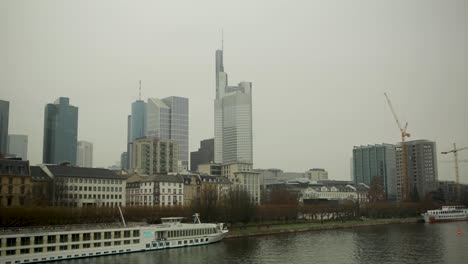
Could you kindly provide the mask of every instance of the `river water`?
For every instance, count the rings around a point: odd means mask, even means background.
[[[108,264],[147,264],[188,263],[302,263],[429,263],[468,263],[468,222],[455,222],[453,223],[429,224],[405,224],[385,225],[345,229],[305,232],[233,239],[225,239],[219,243],[203,246],[109,256],[63,261],[57,263],[78,264]],[[461,234],[456,234],[459,229]]]

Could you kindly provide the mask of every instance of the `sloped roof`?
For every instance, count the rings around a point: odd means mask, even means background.
[[[113,179],[120,179],[124,181],[125,177],[116,174],[112,171],[107,169],[99,168],[88,168],[71,166],[55,165],[45,165],[54,176],[59,177],[71,177],[90,178]],[[42,170],[39,166],[31,166],[31,175],[34,177],[45,177],[43,176],[49,177]]]

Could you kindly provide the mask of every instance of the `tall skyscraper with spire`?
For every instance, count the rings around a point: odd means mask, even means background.
[[[215,163],[222,163],[245,162],[253,163],[252,124],[252,82],[241,82],[236,86],[228,86],[228,74],[224,71],[223,58],[223,49],[216,51],[215,56],[216,97],[214,102],[215,112]]]

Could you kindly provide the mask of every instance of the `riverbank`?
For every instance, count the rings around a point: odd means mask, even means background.
[[[261,224],[253,226],[241,227],[243,228],[237,227],[229,232],[226,237],[226,239],[254,236],[260,236],[285,233],[291,233],[312,231],[336,229],[349,228],[361,227],[379,225],[395,224],[416,223],[421,217],[411,217],[409,218],[374,219],[360,220],[355,220],[343,222],[337,221],[319,223],[315,222],[305,223],[270,224],[272,225],[265,224]]]

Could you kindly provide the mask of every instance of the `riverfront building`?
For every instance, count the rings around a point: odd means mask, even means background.
[[[78,141],[77,154],[77,166],[81,167],[85,167],[92,168],[93,166],[93,145],[91,142],[83,141]]]
[[[74,165],[76,164],[78,124],[78,108],[69,104],[69,98],[64,97],[60,97],[52,104],[47,104],[45,108],[44,121],[43,157],[43,163],[48,164],[59,164],[63,162],[68,162]]]
[[[0,100],[0,154],[6,155],[7,151],[8,134],[9,118],[9,103],[8,101]]]
[[[27,155],[28,149],[28,136],[26,135],[8,135],[8,148],[7,153],[22,159],[22,160],[26,160],[28,159]]]
[[[261,201],[260,188],[261,185],[260,180],[260,173],[252,170],[252,163],[243,163],[238,162],[234,163],[222,164],[222,175],[228,178],[234,188],[238,187],[248,192],[253,202],[259,205]]]
[[[210,138],[212,139],[207,139],[200,141],[200,148],[196,151],[190,153],[190,171],[194,172],[198,170],[198,166],[201,164],[206,164],[213,163],[214,161],[214,138]]]
[[[375,144],[377,145],[359,146],[355,146],[353,149],[353,171],[354,178],[353,180],[355,184],[363,183],[370,187],[373,177],[382,177],[385,191],[388,199],[395,200],[397,194],[396,165],[395,146],[390,144]]]
[[[39,166],[31,166],[31,175],[34,181],[38,180],[40,182],[47,181],[52,184],[42,186],[49,188],[48,192],[52,194],[49,198],[52,205],[57,206],[82,207],[91,206],[125,206],[125,195],[126,179],[122,176],[117,175],[110,170],[97,168],[84,168],[71,166],[53,165],[41,165]]]
[[[17,207],[22,206],[29,205],[30,200],[31,196],[31,178],[30,174],[29,161],[25,161],[12,159],[4,159],[0,158],[0,207]]]
[[[215,120],[214,159],[216,163],[224,163],[242,162],[253,163],[252,130],[252,82],[242,82],[235,86],[228,86],[228,74],[224,71],[223,58],[223,50],[216,50],[216,96],[214,104],[215,112]]]
[[[408,190],[407,194],[409,199],[415,199],[417,194],[418,199],[423,199],[426,194],[437,189],[438,185],[438,177],[437,156],[436,143],[428,140],[416,140],[405,142],[406,150],[406,165],[408,181]],[[402,153],[401,148],[401,142],[396,149],[397,181],[397,196],[398,200],[401,200],[403,196]]]
[[[134,174],[127,179],[126,201],[128,206],[184,206],[184,181],[182,176],[178,175],[142,175]]]

